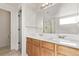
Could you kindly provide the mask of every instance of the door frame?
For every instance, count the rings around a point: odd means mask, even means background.
[[[19,9],[18,14],[18,49],[20,52],[21,54],[22,52],[22,9]],[[21,16],[21,20],[20,18]]]

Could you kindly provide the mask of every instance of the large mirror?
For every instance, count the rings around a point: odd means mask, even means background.
[[[58,33],[63,34],[61,33],[66,34],[78,34],[79,32],[79,18],[78,11],[79,13],[78,6],[79,8],[78,4],[79,5],[78,3],[57,3],[59,4],[55,4],[55,5],[48,8],[47,8],[45,12],[47,13],[43,15],[45,16],[42,18],[44,18],[43,21],[43,32],[46,33]]]
[[[58,5],[62,5],[61,6],[58,12],[57,13],[55,18],[58,19],[54,21],[57,22],[55,30],[57,30],[54,32],[58,33],[63,34],[61,33],[66,34],[78,34],[79,32],[79,28],[78,24],[79,20],[78,9],[78,4],[74,3],[68,3],[66,4],[67,3],[61,4]]]

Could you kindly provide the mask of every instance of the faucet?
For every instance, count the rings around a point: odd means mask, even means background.
[[[43,34],[39,34],[39,36],[43,36]]]
[[[63,35],[59,35],[58,38],[60,38],[64,39],[66,37]]]

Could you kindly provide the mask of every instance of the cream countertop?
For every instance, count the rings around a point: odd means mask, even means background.
[[[46,35],[48,34],[44,35],[42,34],[36,35],[32,34],[34,35],[28,35],[28,37],[37,39],[38,40],[46,41],[49,42],[57,44],[66,46],[74,48],[79,48],[79,41],[77,40],[75,39],[77,38],[74,39],[71,37],[59,38],[59,36],[58,38],[59,34],[51,34]],[[68,34],[66,34],[62,35],[65,36]],[[79,37],[77,36],[75,35],[75,37]],[[63,34],[60,34],[61,35]],[[73,36],[74,36],[74,35],[73,34]]]

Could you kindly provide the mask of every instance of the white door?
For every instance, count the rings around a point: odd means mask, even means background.
[[[10,12],[0,9],[0,48],[3,47],[8,47],[6,46],[10,47]]]

